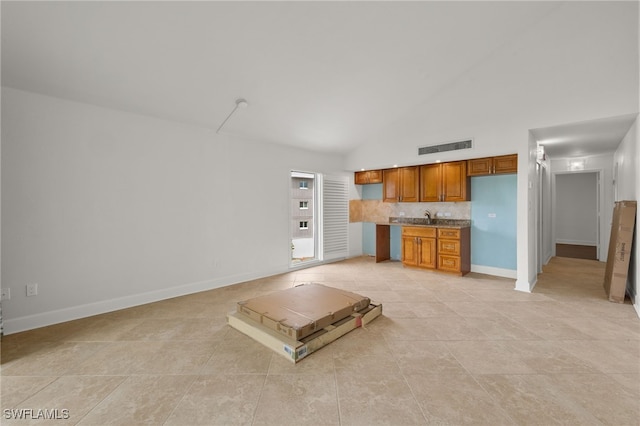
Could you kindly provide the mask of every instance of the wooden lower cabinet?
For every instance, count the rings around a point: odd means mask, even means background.
[[[402,261],[404,265],[433,269],[437,268],[436,228],[410,227],[402,227]]]
[[[450,228],[420,227],[402,226],[402,261],[404,265],[436,270],[464,275],[470,272],[470,228]]]
[[[470,272],[470,228],[450,229],[452,228],[438,228],[437,244],[438,254],[438,269],[443,271],[456,273],[462,275]]]

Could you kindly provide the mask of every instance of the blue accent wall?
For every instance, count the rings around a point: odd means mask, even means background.
[[[401,226],[390,226],[390,255],[391,259],[396,260],[401,260]]]
[[[362,186],[362,200],[382,200],[383,190],[383,184],[368,184]]]
[[[517,270],[517,258],[516,254],[517,244],[517,174],[512,174],[471,177],[471,217],[472,221],[471,234],[471,264],[513,270]],[[494,213],[496,217],[488,217]]]
[[[376,227],[375,223],[369,222],[362,222],[362,246],[364,255],[371,255],[375,256],[376,250]]]

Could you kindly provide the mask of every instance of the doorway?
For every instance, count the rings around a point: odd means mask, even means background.
[[[599,196],[599,172],[571,172],[556,174],[555,183],[555,256],[597,260],[599,256],[600,227]]]
[[[290,230],[291,236],[291,266],[299,265],[304,263],[316,261],[318,248],[317,239],[317,230],[318,226],[317,215],[317,196],[318,180],[315,173],[291,171],[291,226]]]

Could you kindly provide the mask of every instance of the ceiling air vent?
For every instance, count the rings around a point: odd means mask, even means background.
[[[421,147],[419,147],[418,151],[418,155],[422,155],[452,151],[464,149],[468,149],[472,148],[472,139],[467,140],[452,142],[436,145]]]

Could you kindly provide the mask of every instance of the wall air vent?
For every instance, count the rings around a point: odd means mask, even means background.
[[[422,155],[452,151],[464,149],[468,149],[472,148],[472,139],[468,139],[470,140],[465,140],[429,146],[421,147],[418,148],[418,155]]]

